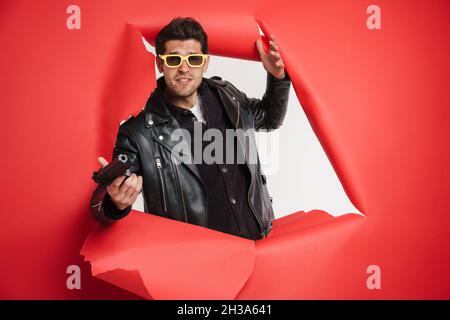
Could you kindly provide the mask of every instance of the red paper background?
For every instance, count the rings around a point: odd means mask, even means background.
[[[269,32],[276,35],[297,95],[349,198],[367,217],[356,219],[346,216],[297,232],[285,242],[281,236],[256,243],[256,259],[254,273],[236,298],[450,298],[449,252],[450,130],[450,95],[448,89],[450,73],[450,3],[446,1],[376,1],[382,11],[382,30],[367,30],[366,24],[368,1],[285,1],[174,2],[169,11],[166,5],[149,1],[41,1],[4,1],[0,4],[1,90],[3,153],[1,158],[2,198],[0,297],[8,299],[51,298],[61,299],[130,298],[137,297],[90,275],[90,267],[79,254],[83,242],[96,223],[90,217],[88,200],[95,186],[90,179],[98,154],[110,156],[119,120],[141,110],[154,85],[153,62],[142,46],[139,31],[150,39],[154,30],[176,16],[194,16],[203,24],[210,37],[211,53],[243,58],[258,59],[254,43],[258,35],[255,20],[260,21]],[[366,269],[371,263],[382,267],[382,290],[370,291],[365,285]],[[67,290],[65,269],[72,264],[82,265],[82,290]],[[66,9],[72,3],[81,7],[81,30],[67,30]],[[300,228],[305,221],[295,218],[290,223]]]

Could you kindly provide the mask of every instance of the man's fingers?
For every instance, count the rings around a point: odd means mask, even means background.
[[[113,182],[108,186],[107,187],[107,191],[111,198],[116,201],[120,200],[122,198],[120,194],[120,186],[126,177],[127,176],[120,176],[113,180]]]
[[[102,166],[103,167],[107,166],[108,165],[108,161],[104,158],[100,156],[99,156],[97,160],[98,160],[98,161]]]
[[[266,52],[264,50],[263,43],[261,39],[257,39],[256,43],[257,49],[259,53],[261,58],[263,58],[266,54]]]
[[[142,176],[138,176],[137,182],[138,181],[137,185],[134,191],[130,197],[130,201],[133,203],[134,203],[137,197],[141,191],[142,190],[143,180]]]
[[[284,68],[284,63],[281,57],[281,56],[278,52],[270,51],[271,55],[273,58],[274,63],[277,67]]]
[[[142,189],[143,181],[143,180],[142,176],[137,176],[137,182],[135,188],[135,192],[140,193]]]
[[[285,66],[282,60],[278,60],[276,63],[276,66],[280,68],[284,68]]]
[[[130,195],[132,191],[128,189],[133,189],[134,183],[135,185],[135,180],[137,180],[137,177],[134,173],[124,181],[120,188],[119,192],[125,196],[125,197]]]
[[[256,43],[257,49],[259,53],[264,67],[267,72],[271,74],[275,77],[279,79],[284,79],[285,75],[284,71],[285,65],[281,56],[278,45],[273,35],[270,35],[269,42],[269,47],[267,53],[265,51],[263,45],[264,45],[261,39],[257,39]]]
[[[143,185],[143,177],[141,176],[137,177],[139,178],[139,192],[141,192]]]
[[[130,186],[133,180],[134,175],[133,174],[125,180],[120,187],[119,193],[120,192],[124,197],[126,194],[126,193]]]
[[[132,206],[136,199],[142,188],[143,182],[142,176],[138,176],[133,173],[130,177],[123,176],[119,177],[114,180],[108,187],[108,192],[111,198],[118,208],[122,210],[127,207]]]
[[[279,52],[271,50],[270,52],[272,53],[270,54],[276,58],[281,58],[281,54],[280,56]]]
[[[279,48],[277,44],[275,43],[277,42],[271,41],[270,40],[270,45],[272,50],[277,51],[279,50]]]
[[[118,189],[121,185],[123,181],[128,177],[125,176],[120,176],[116,178],[115,178],[110,185],[112,188],[116,188]]]
[[[129,183],[129,187],[128,188],[125,192],[125,199],[129,199],[132,196],[136,189],[139,181],[138,180],[137,176],[134,174],[133,174]]]

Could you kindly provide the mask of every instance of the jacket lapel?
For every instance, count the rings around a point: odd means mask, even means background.
[[[235,130],[241,129],[243,134],[244,132],[243,123],[240,111],[241,106],[238,97],[231,93],[229,93],[225,88],[227,82],[220,80],[221,84],[217,85],[218,91],[220,99],[228,117],[233,125]],[[238,133],[237,135],[239,147],[242,155],[243,155],[248,166],[249,166],[247,155],[245,148],[244,136]]]
[[[202,181],[198,169],[194,163],[190,148],[188,137],[184,135],[183,130],[178,130],[182,136],[177,137],[177,140],[173,139],[175,136],[174,131],[181,128],[176,120],[173,118],[168,110],[162,97],[161,87],[159,86],[152,94],[148,100],[145,109],[145,126],[153,130],[152,137],[155,143],[159,144],[173,154],[177,160],[188,168],[196,177]]]

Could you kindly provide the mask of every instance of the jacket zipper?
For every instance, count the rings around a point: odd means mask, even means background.
[[[181,184],[179,177],[179,170],[176,161],[173,161],[173,154],[171,154],[172,163],[175,168],[175,174],[178,186],[178,190],[180,199],[181,200],[182,208],[185,220],[185,222],[188,222],[187,215],[187,213],[185,203],[183,192]]]
[[[161,159],[158,157],[156,157],[156,163],[158,170],[158,174],[160,179],[162,194],[163,205],[163,209],[165,213],[167,212],[167,208],[166,193],[164,179],[162,169],[163,171],[162,166]]]
[[[265,230],[264,230],[262,221],[260,219],[256,213],[255,215],[255,211],[250,201],[250,196],[248,192],[247,196],[248,202],[253,214],[258,222],[261,231],[260,235],[264,238],[266,237]],[[233,101],[234,99],[237,103],[237,115],[236,128],[238,127],[240,118],[240,104],[238,99],[236,99],[233,95]],[[247,158],[246,161],[247,163]]]

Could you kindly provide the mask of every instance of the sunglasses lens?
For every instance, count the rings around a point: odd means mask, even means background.
[[[192,55],[188,57],[189,63],[189,64],[193,66],[201,66],[203,64],[203,60],[204,60],[203,56],[199,55]]]
[[[181,61],[181,57],[177,56],[169,56],[166,58],[166,62],[168,66],[177,66],[179,65]]]

